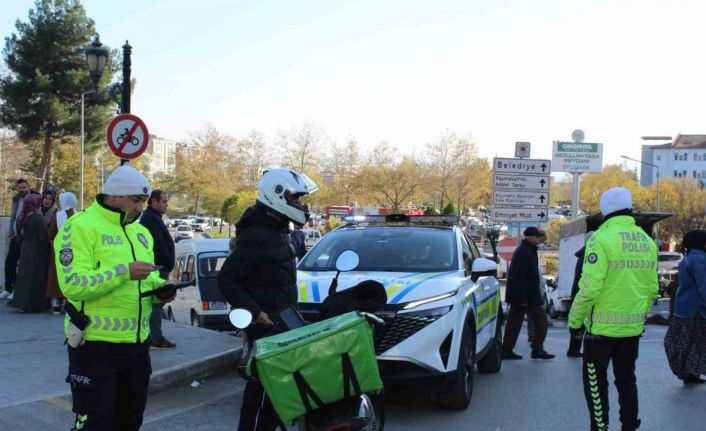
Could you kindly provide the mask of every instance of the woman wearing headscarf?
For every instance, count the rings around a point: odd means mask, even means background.
[[[60,314],[64,300],[64,297],[59,287],[58,282],[54,254],[53,241],[59,231],[60,231],[67,219],[71,217],[75,212],[74,208],[77,206],[77,198],[72,192],[64,192],[59,195],[60,210],[56,212],[49,225],[48,232],[50,243],[50,252],[49,269],[48,271],[46,297],[51,299],[52,311],[53,314]]]
[[[706,373],[706,230],[692,230],[685,234],[682,244],[682,250],[686,255],[678,265],[678,276],[679,284],[677,290],[674,310],[664,342],[665,350],[670,366],[674,374],[686,384],[698,384],[706,382],[699,376]]]
[[[48,227],[51,221],[58,209],[56,202],[56,192],[51,189],[46,189],[42,194],[42,200],[41,213],[44,220],[46,226]]]
[[[42,213],[42,195],[30,195],[25,198],[22,214],[19,223],[20,230],[21,250],[16,286],[12,306],[18,308],[24,312],[38,312],[45,311],[48,307],[48,302],[45,296],[50,250],[48,232]]]

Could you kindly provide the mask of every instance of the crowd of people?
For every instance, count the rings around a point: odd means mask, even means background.
[[[60,193],[53,189],[47,189],[41,194],[30,189],[27,179],[20,179],[16,181],[16,194],[13,198],[10,217],[9,248],[5,263],[5,274],[4,289],[0,294],[0,298],[7,299],[8,304],[26,313],[44,312],[50,308],[54,314],[60,314],[63,306],[64,296],[59,288],[54,261],[55,252],[53,246],[53,241],[65,221],[73,215],[77,202],[76,196],[70,192]]]

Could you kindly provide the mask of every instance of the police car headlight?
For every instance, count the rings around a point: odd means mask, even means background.
[[[447,306],[439,307],[435,308],[416,311],[406,312],[402,315],[413,315],[421,317],[438,318],[446,314],[451,311],[453,307],[451,304]]]
[[[457,290],[456,290],[442,294],[419,300],[411,302],[407,304],[403,307],[403,310],[413,309],[421,305],[449,298],[454,296],[457,294]]]

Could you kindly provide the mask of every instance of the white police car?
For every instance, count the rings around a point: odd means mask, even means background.
[[[497,373],[501,367],[501,341],[502,313],[496,263],[482,257],[472,239],[456,227],[458,218],[446,216],[414,216],[395,215],[355,217],[346,219],[349,223],[324,236],[298,265],[299,306],[306,319],[314,321],[335,274],[336,257],[345,250],[354,250],[360,255],[360,264],[351,272],[341,273],[338,280],[338,292],[367,279],[377,280],[385,286],[388,297],[388,305],[377,314],[386,321],[386,325],[375,332],[375,346],[382,377],[387,384],[426,382],[433,384],[440,407],[464,410],[470,403],[473,387],[474,363],[482,373]]]

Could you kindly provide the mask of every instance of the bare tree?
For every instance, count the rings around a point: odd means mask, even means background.
[[[399,210],[414,198],[423,182],[423,177],[420,173],[422,167],[418,161],[411,156],[399,156],[396,148],[389,146],[386,142],[377,145],[369,155],[367,165],[362,168],[358,177],[367,197],[380,205],[392,208],[395,212]]]
[[[304,173],[309,172],[316,172],[320,161],[318,154],[327,142],[327,139],[324,132],[312,123],[307,120],[301,127],[292,129],[288,132],[280,132],[279,141],[284,149],[284,153],[282,161],[286,166]]]
[[[438,201],[439,208],[443,208],[449,193],[448,187],[454,171],[454,150],[458,139],[454,132],[446,130],[439,140],[434,143],[429,143],[426,145],[424,157],[428,165],[428,175],[432,184],[432,189],[434,192],[432,196],[435,201]]]
[[[244,174],[243,181],[244,187],[252,189],[256,187],[263,171],[266,166],[274,161],[272,156],[270,147],[267,143],[263,134],[259,131],[253,130],[246,138],[238,141],[236,147],[237,147],[236,156],[239,161],[242,165]]]
[[[20,143],[15,134],[5,130],[0,130],[0,181],[2,181],[2,186],[0,200],[0,214],[9,214],[12,196],[14,192],[14,185],[16,180],[23,175],[22,165],[26,162],[29,155],[26,147]]]

